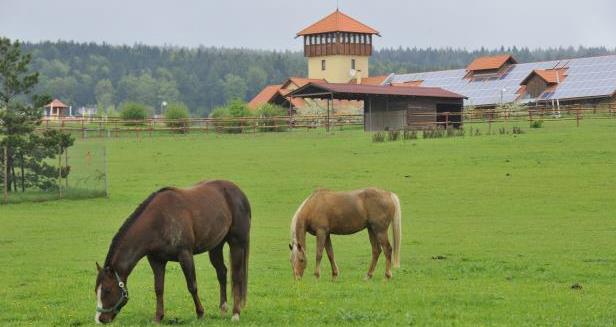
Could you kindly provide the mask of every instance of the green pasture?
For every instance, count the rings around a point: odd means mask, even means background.
[[[248,194],[253,210],[248,304],[238,325],[324,325],[537,326],[615,326],[616,318],[616,119],[585,120],[578,129],[574,121],[548,122],[540,130],[522,126],[525,135],[486,135],[486,125],[477,125],[485,132],[480,136],[372,143],[371,136],[360,131],[299,131],[278,134],[232,135],[196,134],[146,138],[93,139],[77,142],[106,143],[109,177],[109,198],[86,199],[0,205],[0,325],[51,325],[74,326],[94,324],[95,305],[95,261],[103,262],[110,242],[122,222],[149,193],[165,185],[188,186],[200,180],[222,178],[234,181]],[[325,187],[337,190],[347,190],[373,185],[398,193],[403,212],[402,266],[390,281],[384,280],[384,260],[380,260],[374,280],[363,281],[370,259],[370,247],[366,231],[352,236],[333,236],[333,244],[342,275],[333,283],[329,277],[329,263],[324,257],[321,281],[311,275],[314,265],[314,238],[310,237],[308,247],[309,265],[303,281],[293,281],[288,259],[289,223],[296,208],[313,189]],[[198,321],[178,263],[168,265],[165,294],[166,324],[193,325],[233,325],[229,316],[222,318],[218,310],[218,285],[207,255],[197,256],[198,286],[207,312],[204,321]],[[152,272],[144,259],[129,278],[130,301],[116,320],[117,325],[151,325],[155,307]]]

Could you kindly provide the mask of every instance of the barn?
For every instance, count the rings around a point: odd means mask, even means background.
[[[436,87],[395,86],[316,82],[311,82],[291,92],[287,96],[292,98],[313,99],[327,100],[328,115],[336,109],[332,107],[336,100],[354,100],[363,102],[364,124],[364,130],[369,131],[396,130],[411,128],[416,129],[422,129],[437,126],[446,126],[459,127],[462,123],[461,114],[465,96]]]

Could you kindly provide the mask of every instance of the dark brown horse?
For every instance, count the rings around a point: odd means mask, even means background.
[[[291,242],[289,246],[291,250],[291,263],[295,279],[302,277],[307,264],[305,249],[305,238],[307,232],[317,237],[315,276],[320,278],[320,261],[325,247],[332,269],[332,275],[334,279],[339,275],[338,267],[335,261],[330,234],[345,235],[356,233],[367,228],[372,248],[372,260],[366,278],[372,278],[380,252],[385,251],[386,263],[385,277],[391,278],[392,254],[395,268],[400,266],[401,218],[400,201],[395,193],[374,188],[368,188],[349,192],[335,192],[327,190],[318,190],[311,194],[298,208],[291,223]],[[388,230],[391,223],[393,231],[393,250],[388,239]]]
[[[220,289],[220,308],[223,313],[227,310],[227,297],[226,293],[227,273],[223,256],[223,245],[228,242],[230,248],[232,289],[234,303],[232,320],[239,320],[240,308],[245,305],[247,293],[247,282],[251,212],[250,205],[244,193],[233,183],[226,181],[201,182],[192,188],[182,189],[168,187],[151,194],[124,223],[112,241],[103,268],[97,264],[98,274],[96,281],[97,309],[95,320],[99,323],[107,323],[112,321],[128,301],[127,278],[140,259],[147,257],[154,274],[154,283],[157,302],[155,321],[160,322],[164,315],[163,296],[165,268],[168,261],[175,261],[180,263],[199,318],[203,317],[204,311],[198,295],[193,255],[209,251],[210,262],[216,268]]]

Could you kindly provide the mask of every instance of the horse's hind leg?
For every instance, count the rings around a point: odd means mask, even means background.
[[[367,275],[366,274],[366,279],[371,279],[373,275],[375,269],[381,252],[381,247],[374,232],[371,228],[368,228],[368,232],[370,241],[372,248],[372,258]]]
[[[221,243],[220,245],[209,252],[210,261],[216,270],[218,280],[220,288],[220,305],[221,313],[223,314],[227,312],[227,296],[226,292],[227,274],[227,268],[224,263],[223,249],[224,243]]]
[[[388,279],[392,277],[391,267],[392,265],[392,248],[390,243],[388,239],[387,230],[386,228],[385,230],[377,233],[376,235],[379,242],[380,243],[386,258],[386,270],[385,275]]]
[[[242,285],[246,277],[246,273],[244,270],[245,251],[247,251],[246,247],[241,242],[231,239],[230,244],[231,265],[232,273],[232,290],[234,303],[233,306],[233,312],[232,321],[238,321],[240,317],[240,313],[242,305]]]
[[[164,287],[164,279],[165,273],[166,261],[160,261],[152,257],[148,256],[148,260],[153,271],[154,277],[155,291],[157,303],[156,309],[155,320],[156,323],[160,323],[164,316],[164,303],[163,299]]]
[[[328,235],[326,239],[325,248],[331,265],[332,271],[332,278],[335,279],[338,277],[339,273],[337,264],[335,262],[333,250],[333,248],[330,235]]]
[[[185,251],[178,255],[179,262],[184,273],[186,280],[188,289],[192,296],[195,305],[196,313],[198,318],[202,318],[204,313],[204,309],[198,296],[197,287],[196,277],[194,264],[193,257],[192,253]]]

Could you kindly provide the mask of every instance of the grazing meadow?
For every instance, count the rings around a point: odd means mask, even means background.
[[[574,121],[548,122],[536,130],[523,125],[524,134],[486,135],[472,136],[373,142],[371,135],[357,130],[325,132],[313,130],[249,135],[195,134],[146,138],[92,139],[77,142],[104,143],[107,151],[109,198],[0,205],[0,325],[51,325],[76,326],[93,324],[95,311],[95,262],[103,263],[111,239],[126,217],[152,192],[166,185],[187,186],[204,179],[228,179],[237,183],[249,197],[253,210],[248,305],[242,312],[240,325],[423,325],[440,326],[463,325],[596,325],[613,326],[616,320],[616,119],[583,121],[579,129]],[[313,277],[315,245],[313,237],[308,237],[308,267],[302,281],[293,280],[289,262],[289,223],[299,204],[316,188],[347,190],[369,186],[381,187],[399,194],[404,218],[400,268],[393,271],[393,280],[385,281],[383,256],[372,280],[364,281],[371,254],[367,231],[350,236],[333,236],[333,246],[341,273],[337,281],[331,281],[329,262],[324,256],[320,281]],[[206,312],[204,320],[198,320],[180,268],[176,262],[167,265],[164,325],[235,325],[218,311],[218,284],[207,255],[196,256],[198,287]],[[129,278],[130,301],[114,322],[120,325],[151,325],[155,309],[153,276],[146,259],[141,261]]]

